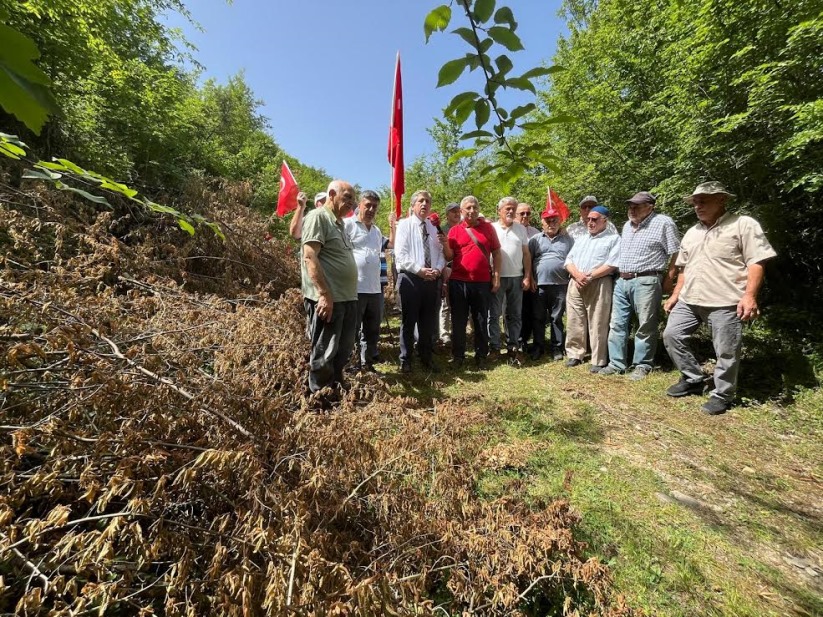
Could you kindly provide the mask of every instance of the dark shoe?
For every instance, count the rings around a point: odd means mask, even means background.
[[[428,362],[423,363],[423,367],[429,372],[433,374],[438,374],[441,372],[439,366],[433,362],[430,361]]]
[[[608,365],[602,369],[597,373],[602,376],[608,376],[612,375],[623,374],[624,371],[615,367],[611,365]]]
[[[699,383],[691,382],[685,377],[682,375],[680,381],[668,388],[666,394],[671,397],[682,397],[692,395],[699,395],[703,394],[705,387],[705,382],[701,380]]]
[[[380,371],[371,363],[366,363],[364,366],[364,371],[376,374],[380,374]]]
[[[724,414],[731,406],[730,403],[716,396],[710,396],[707,402],[701,408],[704,413],[712,416]]]
[[[605,366],[595,365],[591,365],[589,371],[590,373],[595,374],[599,374],[602,370],[606,368]]]
[[[568,358],[565,364],[566,367],[575,367],[580,365],[583,364],[583,361],[579,359],[575,358]]]
[[[406,374],[408,374],[412,372],[412,368],[410,363],[408,362],[402,362],[401,365],[401,373]]]
[[[346,374],[347,373],[354,374],[362,371],[362,367],[360,363],[359,362],[348,365],[345,369]]]
[[[475,361],[474,359],[476,369],[481,370],[485,370],[487,362],[485,357],[475,357]]]
[[[501,351],[498,349],[490,349],[488,354],[488,358],[492,361],[494,361],[498,360],[501,356]]]
[[[530,354],[530,359],[534,361],[535,361],[539,360],[542,356],[542,351],[538,349],[533,349]]]
[[[464,358],[453,358],[451,361],[451,365],[453,369],[457,370],[461,370],[463,367],[465,362]]]

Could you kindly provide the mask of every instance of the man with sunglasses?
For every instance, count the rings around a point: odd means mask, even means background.
[[[634,347],[631,365],[635,366],[629,378],[634,381],[643,380],[652,370],[659,337],[659,321],[664,290],[671,291],[676,273],[675,260],[680,244],[680,236],[672,219],[665,215],[655,212],[656,198],[648,191],[640,191],[627,201],[628,219],[622,230],[619,260],[609,263],[619,269],[619,276],[615,284],[608,343],[609,364],[598,373],[605,376],[624,373],[629,366],[628,345],[633,319],[636,315],[638,324],[634,337]]]
[[[566,341],[567,368],[582,365],[587,349],[587,344],[591,346],[591,372],[596,372],[607,363],[608,356],[607,349],[608,327],[612,303],[613,281],[612,275],[616,269],[612,264],[619,258],[620,238],[617,234],[607,232],[609,211],[604,205],[593,206],[586,218],[588,233],[575,241],[565,261],[565,267],[572,279],[568,287],[566,299],[567,328]]]
[[[533,304],[536,293],[530,288],[523,291],[522,312],[522,324],[520,333],[519,348],[524,352],[531,353],[533,350],[530,346],[529,342],[533,335]],[[532,226],[531,221],[532,208],[530,204],[522,202],[518,204],[515,215],[515,220],[525,227],[527,237],[530,241],[532,237],[541,234],[540,230]]]
[[[580,214],[580,220],[569,225],[566,230],[570,237],[574,240],[584,237],[589,233],[587,222],[587,218],[591,210],[598,202],[596,197],[592,195],[588,195],[583,198],[579,204]],[[611,221],[607,221],[606,230],[610,233],[617,233],[617,229]]]

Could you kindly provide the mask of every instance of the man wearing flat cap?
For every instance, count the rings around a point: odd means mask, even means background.
[[[675,365],[681,371],[681,380],[666,391],[668,395],[674,397],[703,394],[705,377],[688,344],[689,337],[703,322],[710,326],[717,361],[713,375],[714,387],[702,409],[708,415],[720,415],[732,407],[738,377],[742,339],[742,322],[756,319],[759,314],[756,298],[764,278],[764,262],[776,256],[759,223],[751,217],[733,214],[726,211],[727,200],[736,197],[719,182],[706,182],[699,185],[685,201],[693,205],[699,222],[687,231],[683,238],[676,264],[681,269],[676,287],[664,307],[670,315],[663,337],[666,349]]]
[[[664,287],[671,288],[676,270],[674,264],[680,243],[679,233],[671,217],[655,212],[656,199],[651,193],[643,191],[636,194],[627,201],[629,220],[625,223],[621,236],[619,260],[609,264],[618,267],[619,275],[615,284],[608,342],[610,364],[598,372],[602,375],[623,374],[630,365],[635,366],[629,379],[642,381],[652,370],[659,337],[659,318]],[[638,322],[634,338],[634,349],[630,364],[628,356],[628,344],[634,317]]]

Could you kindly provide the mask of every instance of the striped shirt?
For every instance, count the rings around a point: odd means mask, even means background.
[[[608,263],[616,262],[619,258],[620,242],[620,236],[606,230],[594,236],[590,234],[575,240],[574,244],[565,261],[565,265],[574,264],[581,273],[589,273],[598,267]]]
[[[630,273],[653,271],[663,272],[667,269],[671,256],[678,252],[680,245],[680,238],[676,226],[669,216],[653,212],[635,227],[630,220],[625,223],[621,237],[619,259],[609,262],[609,265],[616,266],[621,272]]]

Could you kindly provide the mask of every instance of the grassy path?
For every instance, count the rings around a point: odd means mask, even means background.
[[[699,412],[702,398],[670,399],[663,392],[678,376],[672,372],[654,372],[644,382],[632,382],[622,376],[604,377],[588,373],[587,366],[569,369],[560,362],[545,361],[514,369],[502,363],[485,371],[444,369],[443,374],[401,376],[393,365],[380,366],[396,393],[414,396],[429,405],[445,397],[464,397],[494,409],[500,425],[478,429],[489,431],[497,445],[489,451],[487,470],[476,489],[483,494],[536,502],[548,496],[566,495],[583,516],[583,533],[594,553],[612,564],[618,588],[634,606],[644,607],[652,614],[679,616],[708,615],[823,615],[823,393],[804,390],[791,405],[760,404],[738,407],[724,416],[708,417]]]

